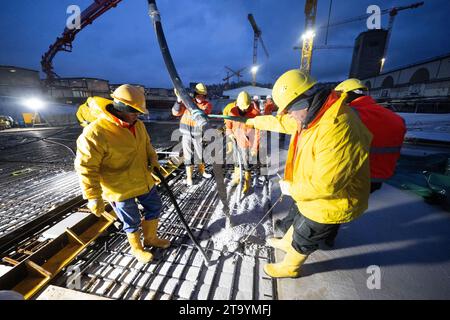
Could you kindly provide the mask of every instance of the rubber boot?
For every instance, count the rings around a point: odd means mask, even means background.
[[[137,232],[131,233],[127,233],[128,240],[131,247],[131,251],[134,257],[140,262],[145,264],[146,263],[150,262],[153,258],[153,254],[144,250],[140,238],[141,234],[138,230]]]
[[[186,176],[187,176],[186,180],[186,184],[189,186],[193,186],[193,167],[191,164],[190,166],[186,166]]]
[[[234,167],[234,173],[233,171],[232,181],[230,182],[230,186],[232,187],[236,187],[240,182],[240,177],[241,171],[239,167]]]
[[[287,231],[283,237],[284,238],[271,238],[266,241],[267,245],[268,245],[274,248],[279,249],[285,252],[289,251],[288,250],[291,246],[293,238],[293,226],[291,226]]]
[[[210,179],[212,176],[211,174],[207,173],[206,173],[205,169],[205,165],[206,164],[203,163],[199,164],[198,169],[199,172],[202,177],[206,179]]]
[[[144,236],[144,244],[145,246],[149,246],[166,249],[170,246],[170,241],[165,239],[158,238],[157,233],[157,229],[159,221],[159,219],[155,219],[151,220],[144,220],[142,224]]]
[[[273,278],[296,278],[300,276],[300,268],[306,260],[308,256],[297,252],[291,245],[289,249],[288,249],[283,261],[279,263],[270,264],[264,265],[264,270],[266,274]]]
[[[244,195],[247,194],[250,189],[251,183],[251,172],[249,171],[245,171],[244,176],[244,184],[242,190],[242,192]]]

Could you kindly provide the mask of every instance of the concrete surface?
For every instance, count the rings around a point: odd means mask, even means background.
[[[56,286],[50,285],[40,294],[36,298],[36,300],[110,300],[110,299],[94,295],[76,291]]]

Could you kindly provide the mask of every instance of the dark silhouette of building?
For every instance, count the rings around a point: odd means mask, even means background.
[[[380,72],[382,60],[386,43],[387,31],[382,29],[378,30],[372,30],[362,33],[356,38],[349,77],[354,78],[363,79],[375,76],[377,76]]]

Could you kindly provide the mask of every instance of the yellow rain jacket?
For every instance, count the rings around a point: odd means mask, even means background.
[[[255,128],[263,130],[275,131],[292,135],[285,170],[285,179],[292,183],[291,194],[302,214],[306,217],[319,223],[328,224],[346,223],[360,216],[368,207],[368,202],[370,187],[369,153],[372,136],[356,115],[344,102],[345,95],[335,99],[318,120],[313,122],[307,129],[299,130],[296,121],[288,115],[280,116],[261,116],[255,118]]]
[[[86,103],[80,105],[76,114],[77,118],[79,122],[82,127],[85,127],[96,120],[100,115],[101,114],[101,110],[99,110],[95,103],[95,99],[91,97],[87,99]]]
[[[75,168],[79,176],[84,198],[90,200],[103,198],[108,201],[121,201],[142,195],[150,191],[155,185],[149,166],[159,167],[157,154],[151,144],[149,136],[143,123],[139,120],[135,123],[133,131],[120,125],[117,119],[105,109],[112,101],[95,96],[95,102],[102,112],[99,118],[84,129],[77,141],[77,154],[75,162]]]

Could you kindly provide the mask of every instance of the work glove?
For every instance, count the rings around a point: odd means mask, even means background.
[[[255,156],[256,158],[258,154],[258,150],[256,150],[252,149],[250,153],[251,157],[255,158]]]
[[[281,192],[284,195],[291,196],[291,189],[292,185],[291,181],[285,180],[281,180],[279,181]]]
[[[104,201],[101,199],[94,199],[92,200],[88,200],[88,202],[87,206],[91,212],[97,216],[98,217],[102,217],[103,213],[105,212],[105,208]]]
[[[254,128],[255,124],[255,119],[253,118],[246,120],[245,125],[248,127]]]

